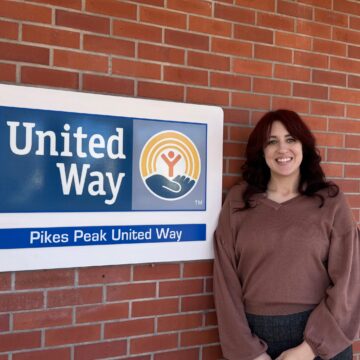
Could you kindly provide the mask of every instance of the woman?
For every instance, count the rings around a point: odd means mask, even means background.
[[[215,236],[214,291],[223,356],[229,360],[296,360],[321,359],[352,360],[351,341],[358,336],[360,317],[360,234],[345,198],[334,183],[327,182],[320,166],[321,159],[316,150],[314,137],[299,115],[290,110],[277,110],[265,114],[251,133],[246,150],[246,161],[243,167],[243,183],[232,188],[224,202]]]

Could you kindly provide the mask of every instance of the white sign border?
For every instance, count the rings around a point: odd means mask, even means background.
[[[163,243],[75,246],[47,248],[21,249],[10,249],[0,250],[0,271],[9,271],[62,268],[123,264],[168,262],[209,259],[213,258],[212,239],[221,206],[222,182],[223,110],[219,107],[171,102],[60,90],[0,84],[0,106],[49,110],[150,119],[207,124],[207,138],[206,211],[200,211],[114,212],[61,213],[61,221],[59,221],[59,213],[32,213],[0,214],[0,228],[56,227],[67,226],[85,226],[173,224],[179,223],[183,224],[202,223],[206,224],[206,241]],[[75,214],[77,225],[73,224]],[[173,219],[181,219],[178,223]]]

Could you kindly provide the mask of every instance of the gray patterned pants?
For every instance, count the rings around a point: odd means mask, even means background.
[[[277,316],[264,316],[260,315],[246,314],[251,331],[267,343],[268,347],[267,352],[272,359],[274,359],[279,356],[282,352],[290,348],[297,346],[303,342],[303,334],[307,320],[312,310],[294,314]],[[352,347],[350,346],[333,358],[331,360],[352,360]],[[314,360],[322,360],[319,356]]]

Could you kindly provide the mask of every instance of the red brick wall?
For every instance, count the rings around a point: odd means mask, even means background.
[[[246,138],[254,123],[262,113],[272,108],[289,107],[301,113],[315,133],[321,150],[327,175],[337,181],[348,196],[356,218],[360,222],[360,3],[355,0],[214,0],[46,0],[18,1],[0,0],[0,82],[153,98],[223,106],[225,112],[224,191],[238,180]],[[208,360],[220,358],[211,284],[212,261],[195,262],[6,273],[0,273],[0,360],[38,360],[131,359],[135,360],[196,359]],[[355,350],[360,360],[360,342],[356,342]]]

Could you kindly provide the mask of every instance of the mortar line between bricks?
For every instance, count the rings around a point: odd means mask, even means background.
[[[109,28],[110,26],[109,33],[109,38],[113,38],[114,36],[113,32],[114,24],[114,19],[112,16],[110,19]]]
[[[55,25],[56,27],[56,7],[51,7],[51,23],[50,25],[54,27]]]
[[[78,74],[78,88],[80,91],[83,90],[83,71],[80,71]]]
[[[113,56],[111,53],[108,57],[108,70],[106,74],[105,72],[106,76],[111,76],[113,71],[112,72],[113,68]]]
[[[14,331],[14,316],[13,312],[10,312],[9,315],[9,331],[7,332],[11,332],[10,333]]]
[[[45,336],[45,329],[41,329],[41,348],[43,348],[47,345],[45,345],[45,339],[46,341]]]

